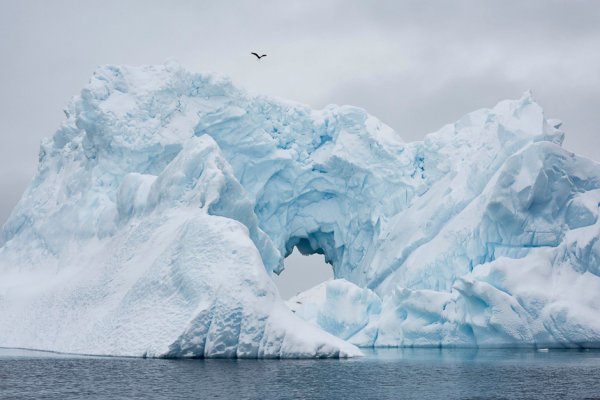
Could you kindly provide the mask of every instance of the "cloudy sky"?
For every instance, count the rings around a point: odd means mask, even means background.
[[[3,0],[0,9],[0,225],[5,220],[35,171],[40,138],[53,134],[63,118],[62,109],[83,86],[98,64],[159,64],[172,57],[193,71],[213,71],[230,76],[237,84],[253,92],[297,100],[318,108],[330,103],[360,105],[392,127],[406,140],[415,140],[470,111],[492,106],[501,99],[518,97],[530,88],[549,116],[562,119],[567,136],[566,148],[600,161],[600,1],[563,0],[517,1],[284,1],[151,1],[147,0],[59,1]],[[248,52],[264,52],[269,55],[258,63]],[[312,263],[318,272],[326,269]],[[317,281],[323,276],[311,271]]]

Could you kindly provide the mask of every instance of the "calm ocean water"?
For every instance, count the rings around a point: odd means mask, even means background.
[[[366,352],[366,357],[347,360],[176,360],[76,357],[0,349],[0,399],[220,399],[443,399],[478,398],[501,399],[600,399],[600,352],[553,350],[545,352],[526,350],[391,349]]]

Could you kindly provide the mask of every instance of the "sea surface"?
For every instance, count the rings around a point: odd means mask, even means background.
[[[259,399],[263,400],[278,399],[474,399],[600,399],[600,351],[548,350],[401,349],[365,350],[365,357],[342,360],[177,360],[95,357],[79,357],[18,350],[0,349],[0,399]]]

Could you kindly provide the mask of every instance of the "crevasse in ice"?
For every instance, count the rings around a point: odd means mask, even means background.
[[[470,114],[417,142],[404,143],[394,131],[357,107],[329,106],[319,112],[301,104],[246,94],[221,77],[187,72],[173,62],[160,66],[99,68],[81,94],[65,110],[67,118],[55,135],[42,143],[37,174],[3,228],[4,244],[0,251],[0,346],[32,348],[76,353],[189,357],[339,357],[361,354],[355,346],[597,346],[600,342],[600,222],[600,165],[560,148],[563,137],[559,121],[547,119],[530,94]],[[305,254],[322,253],[332,266],[335,278],[288,301],[289,309],[280,298],[270,276],[283,270],[283,259],[296,247]]]

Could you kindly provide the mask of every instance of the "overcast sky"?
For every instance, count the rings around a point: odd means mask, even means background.
[[[328,103],[360,105],[395,129],[406,140],[415,140],[472,110],[491,106],[504,98],[516,98],[530,88],[549,117],[562,119],[567,133],[566,148],[600,161],[600,2],[596,1],[390,1],[135,1],[53,1],[3,0],[0,4],[0,225],[4,222],[35,171],[40,138],[52,135],[64,117],[62,110],[72,95],[77,94],[99,64],[159,64],[172,57],[193,71],[214,71],[230,76],[235,83],[251,91],[301,101],[319,109]],[[250,51],[266,52],[269,56],[257,63]]]

